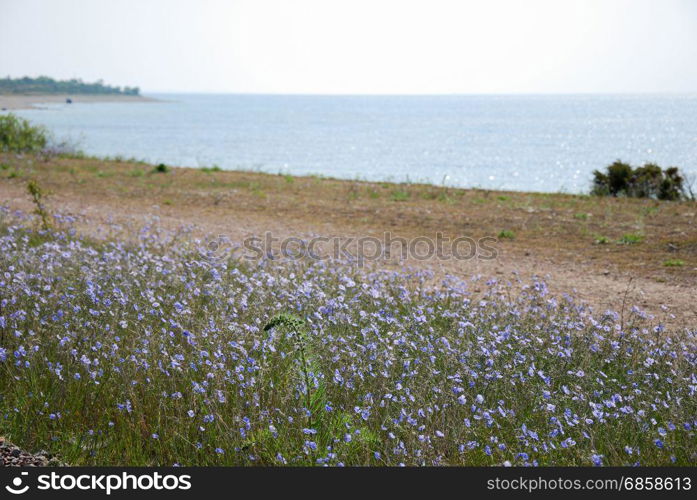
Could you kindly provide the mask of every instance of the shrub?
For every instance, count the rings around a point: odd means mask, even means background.
[[[633,172],[629,182],[625,189],[630,197],[649,198],[653,195],[658,192],[663,176],[663,171],[657,164],[649,163],[641,167],[636,168]]]
[[[663,179],[659,187],[658,198],[664,200],[678,200],[682,198],[687,198],[687,194],[685,191],[684,182],[684,178],[677,167],[670,167],[665,170]]]
[[[509,230],[501,230],[498,234],[498,238],[501,239],[513,239],[515,238],[515,234],[513,231]]]
[[[629,165],[618,160],[606,168],[607,174],[597,170],[594,173],[594,183],[592,193],[599,195],[611,195],[616,196],[625,191],[630,177],[632,173],[632,167]]]
[[[152,170],[156,173],[168,173],[170,169],[169,168],[166,164],[162,163],[159,164]]]
[[[40,152],[48,145],[49,139],[48,133],[44,127],[33,125],[27,120],[12,114],[0,116],[0,151],[21,153],[26,152]]]
[[[672,201],[689,198],[684,177],[677,167],[670,167],[664,170],[656,164],[648,163],[641,167],[634,168],[630,165],[618,160],[606,168],[606,172],[595,170],[592,190],[592,194],[602,196],[623,196],[641,198],[651,198]]]

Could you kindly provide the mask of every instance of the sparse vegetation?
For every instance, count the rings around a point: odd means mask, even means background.
[[[394,190],[391,194],[391,200],[393,201],[400,202],[409,200],[410,197],[409,192],[402,190]]]
[[[683,260],[679,259],[668,259],[663,262],[664,267],[683,267],[685,264]]]
[[[636,233],[629,233],[622,235],[618,242],[618,243],[627,245],[631,245],[638,244],[644,241],[644,235]]]
[[[515,239],[516,235],[512,230],[503,229],[505,230],[501,230],[498,234],[498,238],[501,239]]]
[[[209,173],[221,172],[222,170],[219,166],[215,165],[211,167],[203,167],[200,169],[202,172]]]

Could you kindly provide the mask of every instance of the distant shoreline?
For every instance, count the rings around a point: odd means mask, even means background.
[[[63,94],[0,94],[0,110],[8,111],[15,110],[40,108],[42,104],[52,104],[65,103],[67,98],[71,99],[73,103],[117,102],[153,102],[158,100],[153,98],[142,96],[107,94],[103,95],[91,94],[77,94],[73,95]]]

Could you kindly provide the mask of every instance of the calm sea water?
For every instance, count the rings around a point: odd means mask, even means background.
[[[593,172],[618,158],[635,163],[649,161],[682,167],[685,171],[697,176],[697,96],[446,96],[438,97],[202,95],[154,95],[162,101],[143,103],[97,103],[47,106],[43,109],[19,111],[20,115],[49,126],[57,137],[73,140],[87,153],[107,156],[121,155],[155,162],[194,167],[217,165],[226,169],[257,169],[273,173],[310,174],[374,180],[418,181],[455,186],[534,191],[586,192]]]

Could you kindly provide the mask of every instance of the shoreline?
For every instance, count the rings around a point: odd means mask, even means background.
[[[41,109],[43,104],[55,104],[66,103],[66,99],[70,98],[73,104],[80,103],[115,102],[155,102],[159,100],[145,96],[118,95],[74,94],[76,95],[62,94],[0,94],[0,111],[9,111],[27,109]]]

